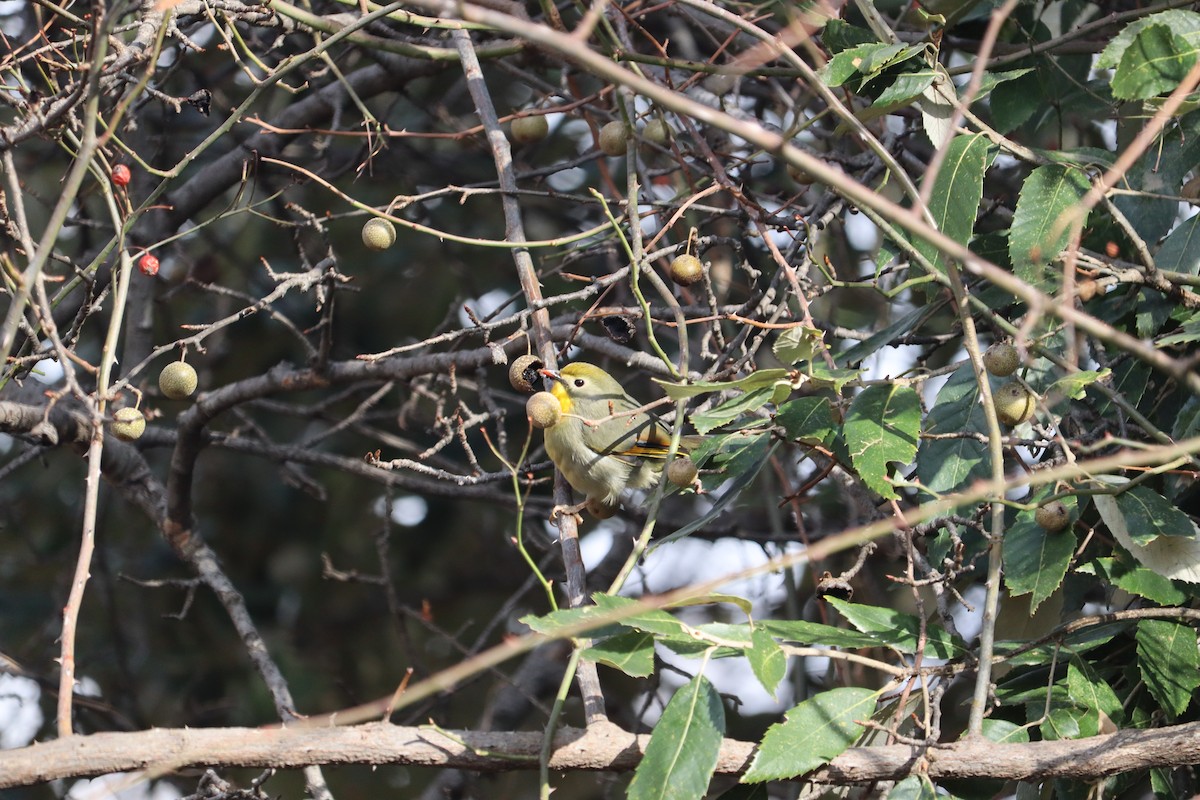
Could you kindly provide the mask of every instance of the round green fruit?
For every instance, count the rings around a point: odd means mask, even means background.
[[[381,251],[389,249],[396,242],[396,230],[390,221],[377,217],[373,217],[364,224],[361,234],[363,243],[368,249],[375,251]]]
[[[992,375],[998,377],[1007,377],[1013,374],[1019,365],[1019,357],[1016,348],[1011,344],[1004,342],[997,342],[990,346],[982,356],[985,369]]]
[[[558,423],[562,416],[562,408],[558,399],[551,392],[539,391],[527,399],[526,411],[534,427],[541,429],[549,428]]]
[[[142,437],[146,427],[146,421],[142,412],[136,408],[126,407],[120,409],[114,413],[111,428],[112,433],[119,439],[123,441],[132,441]]]
[[[1030,392],[1018,381],[1009,381],[996,390],[993,398],[998,418],[1003,423],[1010,426],[1016,426],[1032,418],[1036,408],[1036,397]]]
[[[169,364],[164,367],[159,376],[159,388],[166,397],[177,400],[184,399],[195,393],[198,383],[198,377],[194,368],[185,362],[177,361]]]
[[[669,267],[668,274],[673,281],[682,286],[689,286],[701,280],[704,273],[702,262],[695,256],[688,254],[682,254],[673,259]]]
[[[685,455],[676,458],[667,466],[666,475],[669,482],[680,488],[687,488],[693,485],[699,474],[697,467],[690,457]]]
[[[520,144],[527,144],[540,141],[548,135],[549,129],[548,121],[544,115],[535,115],[533,116],[524,116],[513,119],[510,125],[510,135],[513,142]]]
[[[619,120],[615,120],[606,124],[600,128],[597,144],[602,153],[608,156],[620,156],[626,154],[628,146],[628,130],[623,122]]]
[[[672,131],[665,121],[659,119],[655,119],[648,122],[642,131],[642,137],[645,142],[662,147],[668,146],[672,137]]]
[[[1058,532],[1064,530],[1070,522],[1070,514],[1066,505],[1062,501],[1056,500],[1038,507],[1035,513],[1035,522],[1048,532]]]

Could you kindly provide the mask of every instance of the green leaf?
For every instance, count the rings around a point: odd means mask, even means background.
[[[754,436],[737,436],[737,449],[728,454],[728,459],[723,462],[723,474],[715,476],[701,476],[707,490],[718,484],[723,487],[722,493],[716,497],[710,509],[681,528],[664,537],[655,540],[652,550],[701,529],[718,516],[735,501],[742,491],[753,482],[779,444],[769,433],[764,433]]]
[[[1047,268],[1067,243],[1072,233],[1067,214],[1070,210],[1074,209],[1089,189],[1090,184],[1085,174],[1079,170],[1056,164],[1038,167],[1028,177],[1022,187],[1014,213],[1010,236],[1010,255],[1016,276],[1036,287],[1045,289],[1054,286]],[[1081,226],[1087,222],[1085,215],[1074,223]]]
[[[936,800],[939,796],[934,786],[926,775],[911,775],[894,785],[886,796],[887,800]]]
[[[1196,31],[1200,31],[1200,14],[1185,10],[1167,10],[1138,19],[1126,26],[1114,37],[1097,58],[1095,64],[1095,69],[1105,69],[1118,67],[1125,53],[1140,32],[1148,27],[1162,25],[1177,31],[1190,38]]]
[[[994,718],[983,719],[982,732],[984,737],[990,741],[998,743],[1027,743],[1029,739],[1028,729],[1024,726],[1006,720]],[[963,736],[967,736],[968,732],[964,731]]]
[[[1058,532],[1049,532],[1034,522],[1034,511],[1022,511],[1004,536],[1003,559],[1005,584],[1011,594],[1018,596],[1031,593],[1030,609],[1031,613],[1058,588],[1064,577],[1077,543],[1069,528]],[[1062,499],[1073,519],[1078,516],[1074,496]]]
[[[840,393],[846,384],[858,378],[862,372],[856,369],[831,368],[821,360],[809,365],[807,372],[807,381],[817,388],[826,388],[831,389],[836,393]]]
[[[971,238],[982,195],[984,174],[992,162],[993,156],[989,142],[982,134],[956,136],[948,145],[942,167],[934,178],[929,208],[938,229],[948,237],[965,246]],[[924,240],[917,240],[916,249],[936,266],[940,261],[939,249]]]
[[[843,367],[860,362],[894,340],[918,328],[940,308],[941,303],[927,303],[920,306],[904,315],[888,326],[837,355],[835,361],[837,365]]]
[[[771,401],[774,387],[769,386],[754,389],[737,396],[720,404],[708,412],[693,414],[688,418],[700,434],[706,434],[716,428],[726,424],[747,413],[755,411]]]
[[[1040,726],[1040,730],[1044,739],[1053,740],[1074,739],[1097,735],[1099,731],[1096,718],[1083,709],[1071,706],[1062,706],[1051,709]]]
[[[1173,719],[1188,707],[1192,693],[1200,684],[1196,631],[1186,625],[1163,620],[1140,620],[1136,632],[1138,666],[1141,676],[1155,699]]]
[[[1153,571],[1167,578],[1192,583],[1200,583],[1200,529],[1185,516],[1190,532],[1180,535],[1162,535],[1153,531],[1148,537],[1144,528],[1134,526],[1118,498],[1130,493],[1126,492],[1121,495],[1098,494],[1093,496],[1093,502],[1110,533],[1137,561]],[[1108,476],[1096,482],[1110,486],[1118,486],[1128,481],[1124,479]],[[1142,503],[1134,502],[1132,510],[1140,514]]]
[[[530,615],[520,618],[521,622],[536,632],[553,636],[566,627],[571,627],[603,614],[606,610],[593,606],[586,606],[581,608],[562,609],[540,616]],[[619,626],[612,624],[607,624],[588,631],[588,635],[597,638],[616,635],[621,632]]]
[[[661,386],[668,397],[674,400],[685,399],[702,394],[738,389],[748,392],[765,387],[773,387],[778,381],[788,381],[792,374],[791,370],[780,368],[759,370],[742,378],[732,381],[710,382],[700,382],[692,384],[680,384],[656,378],[652,379]]]
[[[1200,114],[1193,112],[1180,119],[1159,137],[1154,148],[1150,148],[1126,173],[1124,183],[1131,192],[1118,195],[1113,202],[1145,242],[1156,242],[1167,234],[1177,217],[1179,202],[1166,195],[1176,195],[1186,176],[1200,161]],[[1131,120],[1139,125],[1141,120]]]
[[[1188,599],[1189,595],[1175,586],[1173,582],[1151,570],[1112,558],[1098,558],[1087,564],[1079,566],[1076,571],[1086,574],[1093,574],[1127,592],[1147,599],[1162,606],[1180,605]]]
[[[1196,46],[1185,37],[1177,35],[1170,27],[1163,25],[1153,25],[1145,28],[1139,32],[1133,43],[1124,53],[1111,82],[1111,89],[1114,97],[1125,100],[1146,99],[1168,93],[1177,86],[1196,62],[1197,52]]]
[[[772,725],[766,732],[749,768],[740,782],[750,783],[791,778],[811,771],[827,763],[853,744],[865,728],[858,720],[869,720],[875,707],[875,691],[857,688],[841,688],[819,694],[788,711],[785,722]]]
[[[1073,656],[1069,662],[1067,679],[1068,695],[1071,700],[1095,716],[1097,729],[1102,731],[1120,726],[1124,718],[1124,711],[1120,700],[1107,682],[1103,680],[1087,662],[1077,656]]]
[[[636,768],[626,796],[631,800],[699,800],[705,796],[716,765],[725,729],[724,710],[719,696],[709,681],[702,676],[698,676],[677,691],[667,705],[652,734],[643,758]]]
[[[745,653],[754,674],[769,695],[775,696],[779,684],[786,674],[787,658],[781,647],[767,629],[758,624],[751,633],[751,646]]]
[[[935,69],[923,69],[918,71],[901,73],[879,95],[872,103],[872,110],[878,113],[883,113],[901,106],[905,106],[911,104],[913,100],[920,97],[934,82],[938,74]]]
[[[1200,215],[1196,215],[1180,223],[1166,238],[1155,255],[1155,264],[1158,269],[1179,272],[1192,275],[1200,274]]]
[[[1049,394],[1057,392],[1071,399],[1080,400],[1084,399],[1086,387],[1098,381],[1106,380],[1112,373],[1108,367],[1101,370],[1083,370],[1061,378],[1053,383],[1045,393]]]
[[[1189,344],[1196,341],[1200,341],[1200,312],[1198,312],[1181,323],[1180,328],[1170,334],[1155,339],[1155,346],[1161,348],[1184,344]]]
[[[831,647],[841,647],[851,649],[874,647],[879,646],[879,640],[875,637],[854,631],[823,624],[801,620],[761,620],[756,625],[765,629],[780,639],[801,644],[816,644]]]
[[[905,653],[915,653],[920,635],[920,618],[891,609],[852,603],[830,597],[826,601],[835,608],[858,630],[875,638],[877,643],[891,646]],[[951,659],[965,652],[966,648],[943,628],[928,624],[925,627],[926,644],[925,655],[945,659]]]
[[[844,426],[844,436],[854,467],[866,485],[885,498],[896,499],[898,495],[888,480],[888,465],[893,462],[908,464],[916,454],[919,441],[921,417],[920,401],[916,391],[909,387],[886,384],[866,388],[855,397],[851,404]]]
[[[987,445],[975,438],[951,438],[947,439],[928,439],[922,442],[917,455],[917,477],[933,493],[952,493],[974,482],[988,477],[990,473]],[[984,413],[978,401],[979,391],[973,369],[969,363],[956,370],[938,393],[935,403],[926,418],[925,429],[927,434],[942,434],[962,432],[979,433],[985,429]]]
[[[782,427],[790,440],[816,445],[830,445],[837,431],[832,407],[828,399],[821,397],[807,396],[780,405],[774,417],[776,423]]]
[[[785,364],[791,365],[801,361],[811,360],[819,345],[823,342],[824,332],[818,329],[801,326],[796,326],[786,330],[777,338],[772,348],[773,352],[778,359]]]
[[[1161,536],[1182,537],[1195,538],[1196,528],[1188,516],[1169,501],[1145,486],[1136,486],[1115,496],[1115,502],[1126,521],[1126,525],[1134,541],[1144,545]]]
[[[583,654],[584,658],[604,664],[619,670],[630,676],[642,678],[651,676],[654,672],[654,637],[648,633],[628,632],[601,640],[586,649]]]

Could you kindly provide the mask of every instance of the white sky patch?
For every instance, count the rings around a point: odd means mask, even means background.
[[[76,781],[67,793],[65,800],[175,800],[183,796],[181,790],[166,782],[148,783],[140,773],[115,773],[94,778]]]
[[[37,683],[31,679],[9,674],[0,674],[0,749],[12,749],[26,746],[31,743],[44,723],[44,716],[39,705],[41,691]]]
[[[550,188],[559,192],[572,192],[581,188],[587,180],[587,171],[581,167],[572,167],[554,173],[547,177],[547,183]]]
[[[872,253],[878,248],[880,241],[879,229],[865,214],[851,214],[847,213],[844,217],[844,230],[847,242],[859,252]]]
[[[428,514],[428,502],[423,498],[416,495],[405,495],[392,500],[391,520],[396,524],[406,527],[414,527],[424,521]],[[374,508],[375,514],[381,517],[385,515],[387,507],[387,500],[381,497],[376,500]]]
[[[482,320],[505,305],[512,303],[512,293],[499,289],[494,289],[477,298],[471,299],[464,302],[463,306],[469,306],[478,319]],[[460,325],[469,328],[474,326],[464,307],[460,307],[458,314]]]

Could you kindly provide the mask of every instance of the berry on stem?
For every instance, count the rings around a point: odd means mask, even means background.
[[[599,148],[606,156],[620,156],[626,154],[628,146],[628,131],[623,121],[615,120],[606,124],[600,129],[597,143]]]
[[[138,269],[144,275],[151,277],[155,276],[158,272],[160,267],[160,262],[158,258],[150,253],[143,254],[138,262]]]
[[[117,164],[112,169],[110,177],[112,182],[116,185],[123,187],[127,186],[131,181],[131,172],[129,167],[124,164]]]
[[[122,441],[132,441],[141,437],[146,427],[146,421],[142,412],[136,408],[126,407],[120,409],[114,413],[111,428],[113,434]]]
[[[389,249],[396,242],[396,230],[390,221],[377,217],[373,217],[364,224],[361,234],[364,245],[370,250],[381,251]]]
[[[546,429],[558,423],[562,416],[562,407],[558,399],[552,393],[545,391],[540,391],[528,397],[526,411],[534,427],[541,429]]]
[[[668,271],[669,277],[676,283],[682,286],[689,286],[701,280],[704,273],[702,262],[695,256],[688,254],[683,254],[673,258]]]
[[[168,398],[177,400],[187,398],[196,390],[198,383],[198,377],[194,368],[185,362],[177,361],[165,366],[159,376],[159,387],[163,394]]]

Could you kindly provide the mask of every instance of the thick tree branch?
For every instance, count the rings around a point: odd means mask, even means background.
[[[0,753],[0,790],[72,777],[142,770],[158,775],[185,768],[204,767],[294,768],[315,764],[415,765],[499,772],[537,768],[542,736],[540,732],[439,731],[428,727],[408,727],[379,722],[340,728],[294,726],[290,728],[157,729],[135,733],[106,733],[62,739]],[[962,742],[934,748],[899,745],[850,749],[806,778],[815,782],[839,785],[898,779],[921,771],[933,779],[973,779],[1030,780],[1056,778],[1088,780],[1138,769],[1182,766],[1200,761],[1200,722],[1157,729],[1123,732],[1081,739],[1012,744]],[[564,728],[556,738],[550,765],[551,770],[630,771],[640,762],[649,736],[636,736],[606,722],[585,730]],[[750,765],[754,744],[726,738],[721,748],[716,772],[739,775]]]

